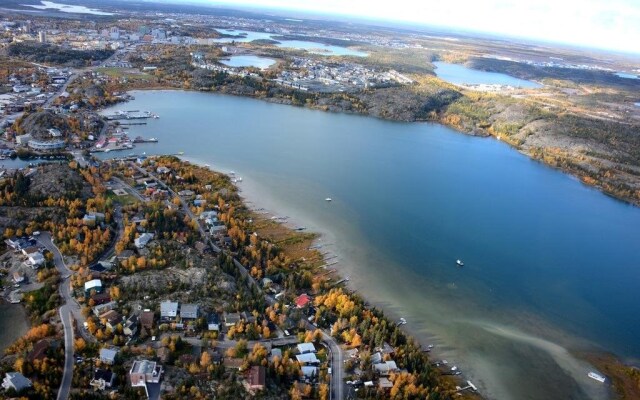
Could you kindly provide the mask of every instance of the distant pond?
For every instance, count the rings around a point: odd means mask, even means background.
[[[493,72],[489,72],[468,68],[462,65],[442,62],[433,62],[436,67],[435,72],[438,77],[448,82],[458,85],[505,85],[522,88],[539,88],[543,86],[535,82],[516,78],[506,74]]]

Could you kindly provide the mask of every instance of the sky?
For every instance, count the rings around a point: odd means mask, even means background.
[[[489,33],[634,53],[640,53],[640,0],[392,0],[233,0],[198,0],[212,5],[253,6],[335,14],[447,27]]]

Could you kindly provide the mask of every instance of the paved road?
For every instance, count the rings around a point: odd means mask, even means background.
[[[82,314],[80,306],[75,300],[72,295],[70,287],[70,277],[75,273],[67,267],[59,250],[52,241],[51,237],[49,232],[42,232],[38,238],[38,243],[48,249],[54,256],[53,260],[55,265],[61,276],[61,280],[59,291],[64,303],[59,310],[60,319],[63,325],[65,349],[65,360],[62,381],[58,393],[57,400],[66,400],[69,396],[72,380],[74,360],[74,333],[73,320],[75,319],[80,326],[84,325],[85,318]],[[95,339],[84,330],[80,329],[81,336],[87,341],[95,341]]]
[[[70,278],[72,271],[68,269],[58,248],[54,245],[48,232],[42,232],[38,239],[39,243],[50,251],[54,256],[53,261],[61,276],[61,281],[59,290],[64,302],[59,311],[60,318],[63,325],[65,349],[65,360],[62,381],[58,393],[57,400],[63,400],[68,398],[71,387],[73,371],[74,337],[74,332],[72,320],[73,313],[72,310],[74,302],[71,297],[70,284]]]

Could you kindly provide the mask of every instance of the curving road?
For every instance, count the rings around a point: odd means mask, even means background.
[[[85,319],[81,312],[81,308],[72,296],[70,286],[70,277],[75,273],[67,267],[59,250],[52,240],[50,233],[46,232],[42,232],[38,239],[39,244],[49,250],[53,255],[53,261],[57,270],[60,272],[61,280],[59,290],[64,303],[59,310],[60,319],[63,325],[65,349],[65,358],[62,381],[58,393],[57,400],[64,400],[68,399],[72,382],[74,359],[73,361],[74,349],[74,332],[73,319],[82,325]],[[81,334],[85,340],[93,341],[94,339],[87,333],[81,330]]]

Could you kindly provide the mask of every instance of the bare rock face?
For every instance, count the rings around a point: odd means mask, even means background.
[[[91,197],[91,188],[77,172],[73,170],[65,163],[54,163],[39,167],[38,171],[30,177],[29,191],[29,195],[36,197],[69,198],[81,198],[86,199]]]

